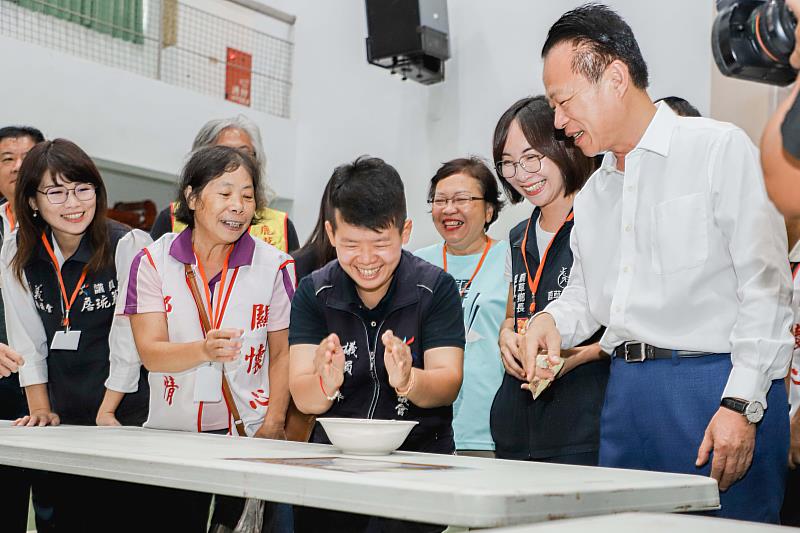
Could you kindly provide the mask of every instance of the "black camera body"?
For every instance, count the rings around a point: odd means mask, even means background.
[[[798,21],[782,0],[717,0],[718,15],[714,22],[712,33],[712,48],[714,59],[721,73],[725,76],[769,84],[785,86],[795,81],[799,72],[790,65],[789,60],[795,45],[795,29]]]

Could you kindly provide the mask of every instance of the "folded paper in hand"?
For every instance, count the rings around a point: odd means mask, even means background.
[[[541,353],[537,355],[536,362],[536,366],[540,368],[546,368],[551,370],[554,376],[557,376],[564,364],[564,359],[560,359],[558,363],[552,363],[546,353]],[[534,400],[538,398],[547,387],[551,384],[551,380],[542,379],[538,381],[537,385],[531,389],[532,395]]]

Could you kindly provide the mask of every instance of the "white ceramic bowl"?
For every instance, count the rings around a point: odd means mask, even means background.
[[[412,429],[419,422],[413,421],[337,418],[318,418],[317,421],[322,425],[332,444],[346,454],[359,455],[387,455],[401,446]]]

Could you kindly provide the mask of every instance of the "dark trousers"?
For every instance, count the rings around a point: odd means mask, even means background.
[[[597,466],[599,459],[599,452],[596,450],[588,452],[562,455],[544,458],[533,459],[534,461],[547,463],[562,464],[586,466]]]
[[[436,533],[441,533],[447,526],[425,524],[407,521],[381,518],[362,515],[295,506],[294,513],[295,533]]]
[[[614,357],[601,419],[600,466],[703,475],[709,476],[712,457],[702,468],[695,467],[696,456],[708,423],[719,408],[720,400],[731,369],[730,354],[718,354],[700,357],[651,360],[640,363],[629,363]],[[777,524],[783,498],[789,439],[788,400],[783,380],[774,380],[767,396],[768,407],[757,429],[752,465],[744,477],[720,494],[721,509],[710,514],[720,517]]]
[[[38,533],[65,532],[136,532],[173,533],[177,532],[206,533],[211,495],[207,494],[103,479],[47,472],[37,472],[34,478],[34,498],[38,496],[48,503],[49,513],[41,518],[37,515],[37,529]]]
[[[29,503],[30,487],[30,474],[27,469],[5,466],[0,466],[0,479],[2,483],[4,496],[0,499],[0,513],[3,523],[3,530],[12,533],[26,533]]]
[[[6,466],[0,466],[0,480],[2,480],[3,494],[0,507],[0,514],[3,518],[3,531],[16,532],[26,532],[31,484],[32,471],[26,469]],[[27,407],[24,394],[19,384],[18,374],[14,374],[5,378],[0,377],[0,420],[14,420],[27,414]]]
[[[447,525],[435,525],[335,511],[299,506],[294,506],[294,533],[439,533],[445,530]],[[447,434],[436,434],[424,440],[424,444],[413,447],[413,451],[431,453],[454,454],[454,444],[452,430]]]
[[[800,469],[791,470],[787,473],[786,488],[784,498],[783,506],[781,510],[781,524],[787,526],[800,527]]]

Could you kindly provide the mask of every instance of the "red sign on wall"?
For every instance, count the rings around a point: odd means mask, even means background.
[[[226,60],[226,76],[225,99],[246,106],[250,106],[251,98],[252,62],[252,55],[229,47],[228,46]]]

